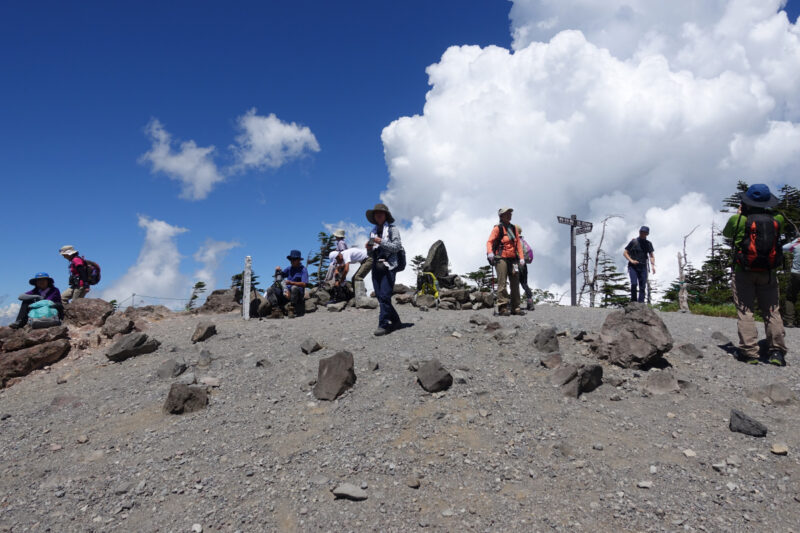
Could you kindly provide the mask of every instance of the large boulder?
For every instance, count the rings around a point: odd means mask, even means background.
[[[213,291],[207,298],[206,302],[196,311],[199,313],[224,313],[241,310],[241,305],[242,293],[240,289],[219,289]]]
[[[451,387],[454,380],[452,376],[443,366],[439,360],[433,359],[422,364],[419,368],[416,375],[418,381],[424,390],[433,393],[445,390]]]
[[[158,349],[161,343],[157,340],[149,337],[146,333],[137,332],[125,335],[121,338],[108,349],[106,356],[109,360],[116,362],[120,362],[132,357],[153,352]]]
[[[346,390],[354,385],[356,381],[356,376],[354,370],[354,361],[352,353],[345,351],[341,351],[328,358],[324,358],[319,361],[317,381],[313,389],[313,394],[317,399],[330,401],[335,399]]]
[[[49,328],[32,330],[25,329],[12,330],[12,334],[4,338],[0,338],[0,352],[11,352],[61,339],[68,339],[68,328],[64,325]]]
[[[113,313],[114,309],[112,304],[101,299],[95,298],[81,298],[72,301],[68,304],[64,306],[65,310],[65,323],[79,327],[88,325],[98,327],[103,326],[107,318]]]
[[[134,330],[134,323],[131,318],[120,313],[115,313],[108,317],[103,326],[101,331],[106,337],[111,338],[119,334],[127,334]]]
[[[558,352],[560,349],[558,337],[558,333],[555,327],[549,326],[539,328],[535,335],[532,344],[537,350],[543,353],[547,353]]]
[[[216,326],[215,324],[209,321],[204,320],[197,324],[196,328],[191,338],[192,343],[202,342],[206,340],[217,333]]]
[[[432,272],[438,279],[447,276],[449,273],[449,260],[446,248],[442,240],[437,240],[430,248],[426,259],[421,267],[420,272]]]
[[[0,359],[0,384],[4,388],[10,379],[27,375],[33,371],[56,362],[65,356],[70,350],[70,343],[68,339],[61,338],[12,352],[5,353]]]
[[[762,438],[766,436],[768,432],[768,428],[763,424],[740,411],[732,409],[730,414],[729,423],[729,428],[732,432],[736,432],[755,437]]]
[[[610,313],[605,320],[598,341],[592,347],[597,357],[624,368],[638,368],[651,366],[658,362],[673,346],[673,339],[665,324],[647,305],[636,302],[631,302],[622,310]]]

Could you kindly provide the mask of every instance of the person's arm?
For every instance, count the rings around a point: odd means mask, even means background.
[[[399,231],[395,226],[389,226],[388,229],[386,238],[382,239],[378,242],[378,246],[384,249],[390,253],[397,253],[402,247]]]
[[[500,229],[496,224],[492,229],[488,240],[486,245],[486,249],[487,259],[491,265],[495,262],[494,250],[494,244],[499,234]]]
[[[623,252],[623,255],[625,259],[629,262],[634,265],[638,265],[639,263],[638,261],[633,259],[629,254],[629,248],[631,248],[633,240],[626,247]]]
[[[790,242],[783,246],[783,251],[785,252],[792,253],[796,253],[795,250],[796,248],[800,247],[800,238]]]
[[[743,218],[741,214],[737,214],[730,217],[723,230],[723,236],[727,238],[734,239],[737,237],[738,228],[744,228],[744,225],[741,220]]]
[[[306,268],[302,266],[301,277],[301,281],[287,281],[287,285],[299,286],[305,288],[308,283],[308,273]]]
[[[655,262],[654,252],[650,252],[649,256],[650,260],[651,268],[652,273],[654,274],[656,273]]]

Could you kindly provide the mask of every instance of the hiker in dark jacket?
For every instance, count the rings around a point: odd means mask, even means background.
[[[45,272],[39,272],[34,277],[29,280],[29,284],[35,287],[31,290],[26,292],[20,296],[21,304],[16,321],[8,326],[14,329],[21,328],[27,324],[30,305],[39,300],[51,300],[58,312],[59,319],[63,319],[64,314],[64,310],[59,289],[55,287],[53,279]]]
[[[756,300],[758,301],[764,321],[768,346],[768,362],[778,366],[785,366],[785,356],[787,349],[785,342],[785,333],[779,310],[779,288],[775,268],[754,268],[746,264],[747,260],[742,253],[736,253],[732,286],[734,303],[737,309],[739,342],[739,359],[751,364],[759,364],[758,334],[753,315]],[[723,231],[724,236],[733,240],[735,252],[744,252],[744,243],[748,225],[766,221],[776,241],[783,232],[784,218],[779,214],[775,215],[771,209],[780,201],[773,195],[766,184],[753,184],[745,192],[739,194],[741,202],[738,213],[730,217]],[[776,251],[783,258],[779,245]]]
[[[373,285],[380,308],[379,315],[379,326],[374,335],[381,336],[403,327],[400,318],[391,301],[394,287],[396,274],[395,270],[398,266],[398,253],[403,249],[399,231],[393,224],[394,220],[387,206],[379,203],[372,209],[366,211],[366,219],[374,225],[367,246],[367,250],[372,260],[372,277]]]
[[[278,307],[285,312],[285,305],[291,301],[293,313],[288,314],[289,318],[300,317],[305,314],[305,289],[308,284],[308,273],[306,267],[302,265],[302,253],[298,250],[291,250],[287,258],[290,262],[290,266],[283,269],[276,267],[276,272],[282,273],[285,287],[285,291],[275,286],[270,287],[267,291],[266,295],[268,300],[274,307]]]
[[[631,287],[631,302],[644,302],[646,294],[648,276],[648,272],[652,269],[652,273],[655,274],[655,262],[653,245],[647,238],[650,231],[648,226],[641,226],[639,233],[639,237],[632,239],[623,251],[623,255],[628,262],[628,272],[630,277]]]
[[[59,252],[61,256],[69,261],[69,269],[70,273],[69,280],[69,289],[62,294],[62,303],[67,304],[72,300],[83,298],[90,291],[89,274],[86,263],[72,245],[66,245],[61,248]]]

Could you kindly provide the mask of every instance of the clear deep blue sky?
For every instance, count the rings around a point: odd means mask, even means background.
[[[238,269],[245,254],[253,254],[256,270],[265,275],[294,247],[306,252],[315,246],[321,223],[343,220],[364,224],[364,210],[376,203],[388,180],[380,137],[381,130],[397,117],[421,113],[428,85],[425,67],[437,61],[448,46],[466,44],[510,46],[508,14],[511,4],[505,0],[305,1],[287,2],[138,2],[123,6],[105,2],[17,2],[4,4],[0,18],[0,168],[6,224],[0,242],[4,258],[0,289],[0,307],[12,302],[35,271],[48,270],[62,288],[66,288],[66,262],[56,253],[61,244],[72,244],[103,266],[104,279],[111,283],[136,261],[145,233],[136,225],[139,213],[191,230],[178,238],[186,275],[198,268],[190,256],[206,238],[243,243],[223,262],[219,285]],[[178,199],[179,185],[136,161],[151,145],[143,130],[150,118],[158,118],[175,139],[217,146],[219,166],[229,163],[227,148],[236,136],[235,119],[250,108],[310,127],[322,151],[276,170],[240,174],[217,186],[207,199],[194,202]],[[797,17],[799,0],[792,0],[787,9],[793,21]]]

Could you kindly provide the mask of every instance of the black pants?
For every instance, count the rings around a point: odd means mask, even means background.
[[[524,291],[525,295],[528,299],[532,298],[532,292],[529,287],[527,279],[528,279],[528,269],[527,264],[524,267],[520,267],[520,284]]]
[[[285,305],[291,301],[294,311],[295,316],[303,316],[305,312],[305,306],[304,297],[305,293],[304,288],[296,286],[289,286],[290,295],[290,299],[285,296],[284,291],[273,286],[267,290],[267,299],[275,306],[279,307],[285,311]]]
[[[19,311],[15,323],[21,327],[27,324],[28,320],[28,314],[30,310],[30,305],[34,302],[31,300],[22,300]],[[57,303],[53,305],[57,310],[59,319],[63,321],[64,315],[64,309],[62,303]]]

